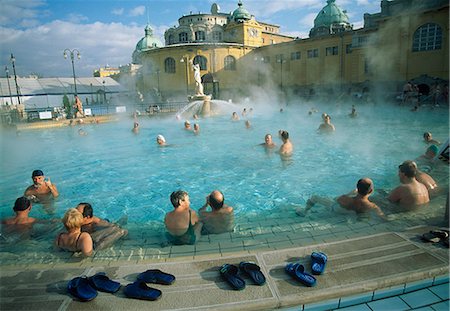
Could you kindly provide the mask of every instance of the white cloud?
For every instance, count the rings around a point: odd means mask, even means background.
[[[79,23],[83,22],[88,21],[88,17],[85,16],[80,14],[79,14],[72,13],[67,16],[66,20],[73,23]]]
[[[257,0],[253,0],[251,1],[246,1],[245,6],[250,13],[254,15],[259,19],[261,18],[267,18],[276,13],[281,12],[286,12],[287,15],[293,10],[307,9],[310,10],[316,10],[317,12],[327,4],[320,0],[304,0],[300,1],[296,0],[263,0],[265,1]]]
[[[111,12],[111,14],[119,16],[123,14],[124,12],[124,8],[116,8],[118,9],[113,9]]]
[[[22,0],[18,0],[12,1],[2,0],[1,3],[0,26],[5,26],[12,25],[16,26],[17,24],[21,25],[25,27],[27,23],[27,20],[33,20],[33,22],[29,23],[35,25],[37,18],[44,15],[46,16],[50,13],[41,7],[45,5],[45,1],[35,0],[36,1]]]
[[[57,20],[47,24],[25,30],[19,30],[11,28],[0,27],[0,45],[8,48],[0,49],[0,63],[9,64],[9,53],[14,52],[18,74],[22,76],[35,72],[47,77],[58,76],[72,76],[70,62],[63,58],[63,51],[67,48],[72,49],[76,48],[80,51],[82,58],[76,60],[75,67],[77,76],[92,76],[93,70],[103,66],[108,62],[112,67],[131,62],[131,56],[136,44],[144,35],[144,26],[129,26],[118,23],[107,24],[98,22],[90,24],[80,24]]]
[[[146,10],[145,6],[139,6],[137,7],[136,7],[129,11],[129,15],[133,17],[137,16],[141,16],[145,14],[145,10]]]

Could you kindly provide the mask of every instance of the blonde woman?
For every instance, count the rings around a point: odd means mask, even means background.
[[[81,227],[83,223],[83,216],[81,212],[74,208],[70,208],[65,214],[62,220],[67,232],[63,232],[59,234],[55,240],[55,245],[59,248],[68,251],[77,252],[81,252],[85,256],[91,256],[93,252],[93,241],[89,233],[81,231]]]

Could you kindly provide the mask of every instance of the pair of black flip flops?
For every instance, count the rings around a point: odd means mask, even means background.
[[[422,234],[422,240],[427,241],[425,242],[437,243],[442,242],[448,249],[449,245],[449,231],[447,230],[432,230],[427,233]]]
[[[243,290],[246,285],[245,281],[239,276],[239,271],[244,272],[255,284],[260,286],[266,284],[266,279],[260,268],[257,264],[249,262],[241,262],[238,267],[234,265],[230,264],[223,264],[219,270],[222,278],[230,284],[233,289],[238,290]]]
[[[69,281],[67,288],[68,292],[73,296],[77,298],[81,301],[89,301],[95,298],[98,294],[97,290],[109,293],[115,293],[120,289],[121,285],[120,283],[112,280],[107,277],[105,273],[101,272],[89,277],[84,276],[80,277],[77,277]],[[125,286],[123,291],[126,297],[147,300],[156,300],[160,298],[162,294],[160,290],[147,286],[147,283],[152,283],[166,285],[171,285],[175,280],[174,276],[156,269],[152,269],[139,274],[136,281]]]

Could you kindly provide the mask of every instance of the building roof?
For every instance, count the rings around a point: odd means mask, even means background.
[[[235,21],[250,20],[251,18],[251,14],[244,8],[241,0],[239,0],[237,9],[233,11],[231,19]]]
[[[314,21],[314,28],[321,27],[329,27],[334,24],[349,24],[349,20],[346,11],[341,10],[335,3],[335,0],[327,0],[327,5],[319,12]]]
[[[155,48],[162,47],[163,45],[159,39],[153,36],[153,31],[152,29],[148,24],[145,29],[145,35],[144,37],[140,39],[136,46],[136,51],[142,51]]]

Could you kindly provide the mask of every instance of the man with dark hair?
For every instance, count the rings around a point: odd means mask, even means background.
[[[381,209],[374,203],[369,200],[369,196],[373,193],[374,189],[372,180],[368,178],[363,178],[357,181],[357,189],[350,192],[351,193],[345,194],[340,196],[334,200],[330,198],[325,198],[317,196],[313,196],[307,201],[306,208],[303,210],[298,209],[296,213],[300,216],[305,216],[308,211],[316,204],[318,203],[332,209],[336,202],[344,209],[353,211],[359,215],[368,213],[374,211],[381,219],[386,219],[385,215]]]
[[[173,192],[170,196],[170,200],[174,208],[174,210],[166,214],[165,219],[165,225],[168,232],[170,242],[177,245],[188,244],[192,245],[199,239],[202,225],[195,211],[190,208],[190,202],[188,193],[181,190]]]
[[[83,216],[83,221],[81,227],[81,231],[90,233],[96,250],[106,248],[112,245],[116,241],[122,237],[127,235],[128,233],[127,229],[122,229],[118,224],[107,221],[93,215],[93,209],[91,204],[87,203],[79,203],[76,208]]]
[[[49,198],[53,197],[55,198],[59,196],[59,193],[55,184],[52,183],[49,178],[45,178],[45,176],[42,170],[33,170],[32,175],[33,185],[30,186],[25,190],[24,195],[35,202],[43,202],[48,201]]]
[[[232,207],[224,204],[224,197],[223,193],[218,190],[213,190],[206,198],[206,202],[203,207],[200,208],[199,211],[200,218],[203,223],[203,227],[202,234],[217,234],[227,232],[232,232],[234,229],[234,215]],[[211,211],[206,210],[209,205],[211,207]]]
[[[10,218],[8,218],[2,221],[2,224],[9,225],[31,225],[35,223],[36,219],[28,216],[31,210],[32,206],[31,202],[28,198],[24,197],[20,197],[18,198],[17,198],[14,205],[13,210],[15,212],[15,216]]]
[[[289,134],[286,130],[282,130],[280,133],[281,138],[283,143],[280,147],[279,152],[281,156],[288,156],[292,155],[293,150],[293,146],[289,138]]]
[[[425,185],[417,181],[416,177],[417,173],[417,167],[413,161],[404,161],[399,167],[398,175],[401,183],[401,185],[397,187],[389,193],[388,200],[392,203],[397,203],[402,211],[406,211],[411,210],[419,206],[429,202],[429,194],[427,189]]]

